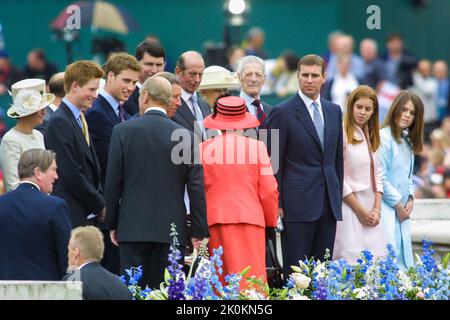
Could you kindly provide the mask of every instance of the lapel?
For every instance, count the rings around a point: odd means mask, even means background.
[[[59,108],[62,108],[63,112],[71,124],[81,146],[88,159],[96,166],[96,162],[93,157],[93,154],[84,137],[81,129],[72,112],[67,105],[63,102],[61,102],[61,104]],[[92,145],[92,140],[91,142],[91,147]]]
[[[320,101],[321,99],[322,110],[324,118],[324,151],[327,150],[327,143],[332,140],[330,134],[331,136],[331,130],[332,124],[331,126],[332,119],[332,115],[330,110],[331,109],[327,107],[327,101],[321,98]]]
[[[182,98],[181,100],[182,104],[178,110],[177,111],[182,118],[187,122],[190,128],[192,128],[192,131],[194,131],[194,123],[196,120],[194,117],[194,116],[186,103]]]
[[[120,123],[120,119],[119,118],[108,101],[100,94],[98,96],[98,100],[101,106],[104,110],[107,116],[110,120],[113,125]]]
[[[203,117],[203,119],[208,116],[208,115],[212,113],[211,109],[208,103],[199,97],[198,98],[198,104],[201,110]]]
[[[318,146],[323,153],[322,147],[316,129],[307,108],[305,104],[298,94],[297,93],[294,97],[294,103],[296,111],[296,115],[297,117],[308,132],[316,142]],[[324,113],[325,131],[325,136],[326,134],[326,126],[325,115]],[[325,139],[324,144],[325,147],[326,143],[327,139]],[[322,107],[323,109],[323,104]]]

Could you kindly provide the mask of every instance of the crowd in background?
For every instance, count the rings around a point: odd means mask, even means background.
[[[447,62],[443,60],[431,61],[425,57],[415,57],[413,48],[407,48],[400,34],[390,34],[383,45],[368,37],[356,43],[352,36],[339,31],[334,31],[329,34],[327,46],[328,50],[322,55],[327,65],[327,81],[321,92],[323,97],[340,105],[345,113],[346,100],[350,92],[360,84],[368,85],[376,91],[380,106],[379,118],[382,122],[391,103],[400,90],[409,89],[418,94],[425,104],[425,148],[421,155],[416,157],[415,173],[416,197],[421,198],[444,198],[450,195],[450,85]],[[283,98],[299,91],[296,73],[299,56],[294,52],[287,50],[274,60],[264,48],[265,32],[261,28],[253,27],[241,45],[232,45],[227,51],[227,64],[223,66],[232,73],[236,71],[238,61],[245,55],[255,55],[265,60],[266,78],[261,95],[274,95]],[[7,94],[7,90],[13,83],[26,78],[40,78],[49,81],[51,76],[58,71],[54,64],[47,60],[43,49],[35,48],[30,51],[27,57],[27,64],[21,69],[10,63],[10,55],[5,51],[0,51],[0,95]],[[6,115],[0,110],[0,139],[8,130],[3,120]],[[159,42],[158,37],[149,34],[148,40]],[[164,67],[168,68],[174,68],[169,61]]]
[[[6,116],[17,120],[17,124],[3,135],[0,147],[0,164],[3,170],[6,195],[1,197],[5,206],[14,212],[15,197],[23,201],[29,193],[39,201],[44,197],[36,192],[50,193],[65,200],[63,205],[71,220],[64,222],[64,238],[69,242],[69,265],[82,267],[93,262],[116,274],[131,266],[144,265],[143,283],[156,287],[161,283],[170,243],[168,225],[174,221],[180,230],[182,246],[198,248],[202,239],[210,237],[210,246],[225,246],[224,270],[234,272],[248,265],[255,266],[250,272],[265,277],[265,238],[274,240],[277,216],[284,219],[285,231],[281,234],[285,277],[289,274],[289,266],[304,256],[322,257],[326,249],[338,244],[334,257],[356,258],[353,251],[362,240],[357,237],[350,239],[344,229],[357,225],[370,248],[376,243],[383,247],[386,241],[411,244],[409,230],[399,236],[397,228],[409,219],[415,198],[450,198],[450,95],[447,65],[444,61],[419,60],[406,50],[400,34],[389,35],[384,54],[378,54],[377,43],[371,39],[361,40],[359,54],[355,53],[353,37],[337,31],[330,34],[328,52],[321,57],[312,54],[299,58],[289,50],[273,61],[264,49],[264,31],[254,28],[242,46],[228,49],[228,65],[206,67],[202,54],[189,50],[179,56],[173,73],[163,71],[167,63],[165,50],[156,38],[147,39],[137,46],[134,56],[124,52],[111,54],[102,67],[91,61],[77,61],[67,66],[63,75],[47,60],[42,49],[33,49],[23,73],[10,65],[5,51],[0,56],[1,92],[14,98]],[[207,163],[174,163],[171,151],[177,146],[170,136],[179,128],[203,142],[200,146],[202,156],[219,153],[224,145],[220,141],[242,141],[246,148],[263,150],[256,165],[241,171]],[[258,171],[269,164],[265,143],[243,136],[249,128],[257,133],[262,129],[279,129],[280,167],[267,175]],[[101,230],[93,236],[104,245],[87,262],[80,253],[83,245],[74,245],[67,230],[93,224]],[[28,164],[31,169],[21,174],[22,153],[35,148],[55,151],[35,157],[48,157],[47,166]],[[412,248],[397,250],[404,266],[412,266]],[[274,108],[263,101],[270,93],[287,98]],[[390,230],[385,234],[380,222],[387,209],[391,212]],[[49,278],[58,280],[67,262],[60,262],[58,268]],[[4,263],[6,274],[17,272]],[[375,152],[380,151],[382,171]],[[359,164],[364,171],[352,171]],[[376,255],[382,256],[386,253],[381,248]],[[55,197],[51,198],[55,205],[61,205]],[[298,241],[299,233],[306,236]]]

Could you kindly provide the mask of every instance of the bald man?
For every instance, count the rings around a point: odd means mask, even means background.
[[[143,277],[140,284],[144,287],[157,288],[164,279],[164,270],[168,263],[167,259],[171,242],[170,233],[171,223],[176,223],[180,245],[184,246],[188,241],[197,246],[200,239],[207,237],[206,208],[203,186],[203,174],[200,165],[185,163],[178,164],[172,158],[172,150],[179,146],[180,141],[172,141],[172,133],[177,130],[190,136],[189,131],[171,120],[167,114],[171,107],[172,87],[168,80],[156,75],[147,79],[140,90],[139,109],[141,116],[131,121],[121,123],[115,126],[112,133],[106,178],[105,197],[107,205],[107,224],[112,242],[119,246],[121,270],[121,274],[125,274],[125,269],[141,265],[143,266]],[[185,184],[191,199],[190,210],[192,217],[192,239],[186,239],[186,226],[184,198]],[[191,144],[187,141],[182,141],[189,143],[186,149],[190,150]]]
[[[182,54],[178,59],[175,71],[181,85],[182,90],[181,97],[181,106],[177,111],[173,117],[172,120],[176,122],[191,131],[196,133],[200,141],[206,138],[206,132],[201,121],[212,112],[207,102],[198,97],[196,92],[201,82],[205,65],[203,58],[198,52],[193,51],[189,51]]]

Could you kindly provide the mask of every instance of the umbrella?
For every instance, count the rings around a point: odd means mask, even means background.
[[[70,4],[80,7],[80,23],[81,27],[89,27],[102,29],[122,34],[126,34],[137,29],[138,24],[124,8],[118,5],[115,5],[105,1],[80,1]],[[66,29],[67,21],[74,13],[65,8],[50,25],[54,29],[61,30]]]

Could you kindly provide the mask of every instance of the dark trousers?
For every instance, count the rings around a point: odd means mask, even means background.
[[[276,242],[276,233],[275,228],[270,227],[266,227],[266,245],[267,247],[267,242],[269,239],[272,240],[273,245],[275,250],[275,257],[278,258],[277,256],[276,247],[277,249]],[[268,255],[266,253],[266,267],[274,267],[273,263]]]
[[[112,243],[109,234],[109,230],[101,230],[103,234],[104,238],[104,242],[105,248],[103,259],[101,261],[101,265],[106,269],[112,273],[118,275],[123,275],[120,272],[119,248]]]
[[[324,257],[327,247],[330,251],[332,257],[336,230],[336,221],[334,217],[328,201],[325,201],[322,214],[318,220],[311,222],[284,222],[284,230],[281,234],[281,238],[283,261],[283,267],[284,279],[288,279],[289,274],[292,273],[291,265],[299,266],[298,261],[313,257],[322,261],[324,260]]]
[[[169,265],[168,257],[170,245],[166,243],[148,242],[121,242],[119,247],[120,253],[120,264],[121,274],[126,274],[125,269],[141,266],[143,267],[143,276],[139,282],[139,284],[143,289],[147,285],[152,289],[160,287],[160,283],[164,282],[164,271]],[[179,262],[182,266],[184,263],[184,255],[182,249],[181,251],[182,258]]]

